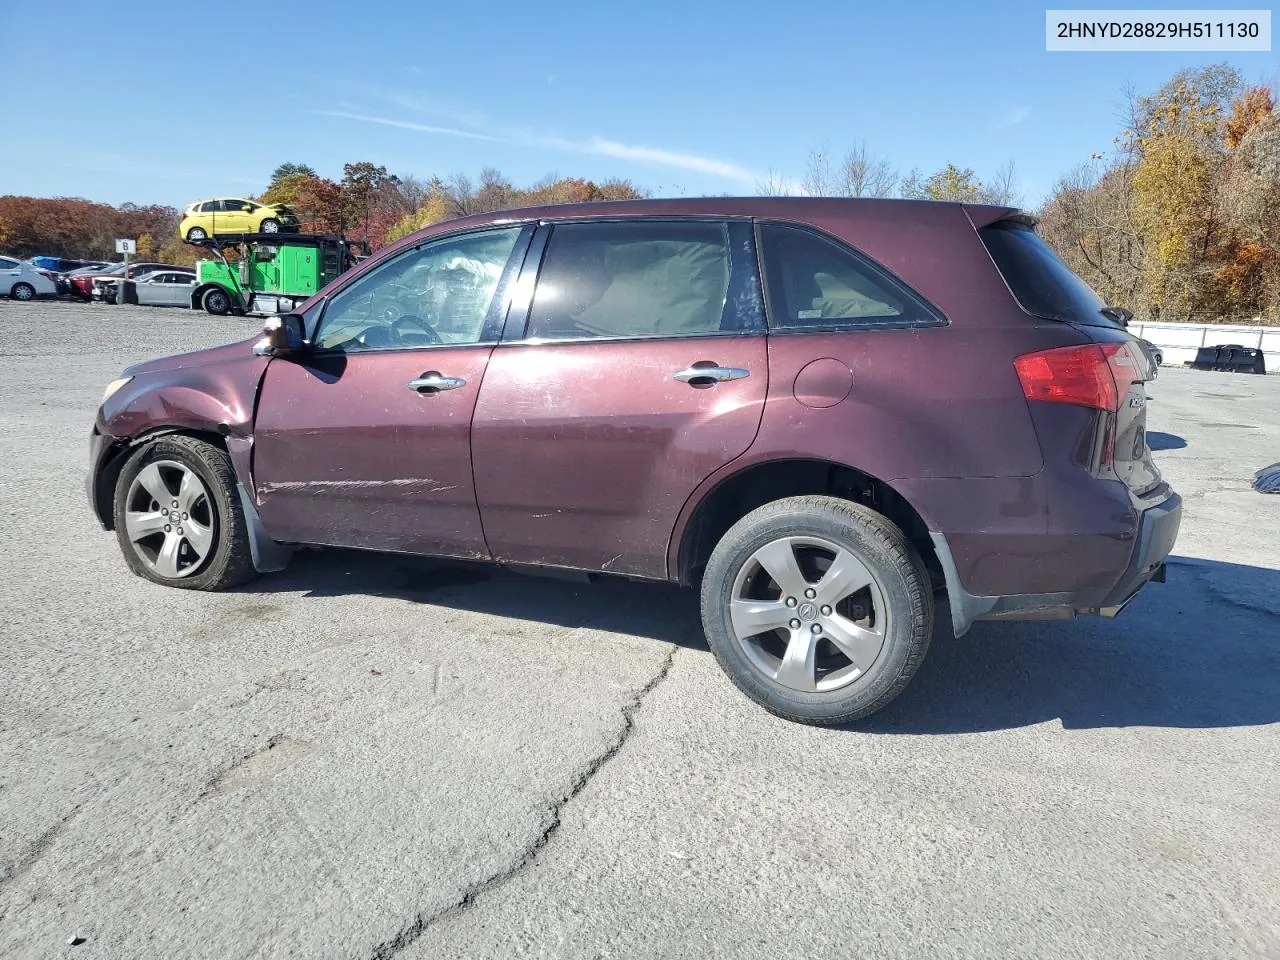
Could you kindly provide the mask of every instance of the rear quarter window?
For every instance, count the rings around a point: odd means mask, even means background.
[[[767,222],[760,225],[761,253],[766,277],[770,328],[785,330],[825,330],[926,327],[946,325],[946,320],[897,278],[845,245],[809,229]]]

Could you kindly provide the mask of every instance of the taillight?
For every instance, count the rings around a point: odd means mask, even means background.
[[[1053,348],[1017,357],[1014,362],[1026,399],[1074,404],[1116,412],[1125,400],[1131,384],[1141,378],[1137,361],[1126,342],[1110,342]]]

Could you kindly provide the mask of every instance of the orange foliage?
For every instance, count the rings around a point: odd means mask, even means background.
[[[1235,149],[1251,129],[1266,121],[1275,113],[1275,100],[1270,91],[1265,85],[1257,85],[1246,89],[1232,104],[1232,111],[1226,125],[1226,146],[1230,149]]]

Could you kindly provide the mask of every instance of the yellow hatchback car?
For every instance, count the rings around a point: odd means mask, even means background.
[[[197,241],[216,235],[258,233],[296,232],[299,227],[299,220],[291,208],[281,204],[267,205],[240,198],[219,198],[191,203],[185,210],[179,226],[179,233],[184,240]]]

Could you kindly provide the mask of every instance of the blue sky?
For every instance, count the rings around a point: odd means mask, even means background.
[[[0,86],[15,109],[0,139],[0,193],[83,196],[97,201],[184,204],[196,198],[258,192],[281,161],[304,162],[337,179],[344,161],[368,160],[423,177],[495,166],[521,185],[551,173],[593,178],[628,177],[657,194],[750,193],[766,174],[800,178],[810,149],[825,142],[837,153],[859,139],[902,170],[931,171],[950,161],[987,176],[1014,159],[1026,200],[1034,205],[1069,166],[1112,148],[1124,86],[1152,90],[1178,68],[1226,60],[1252,80],[1277,80],[1278,54],[1045,53],[1044,5],[1010,1],[905,3],[652,0],[644,4],[333,2],[132,3],[126,8],[63,1],[56,17],[38,3],[11,2],[0,15]]]

